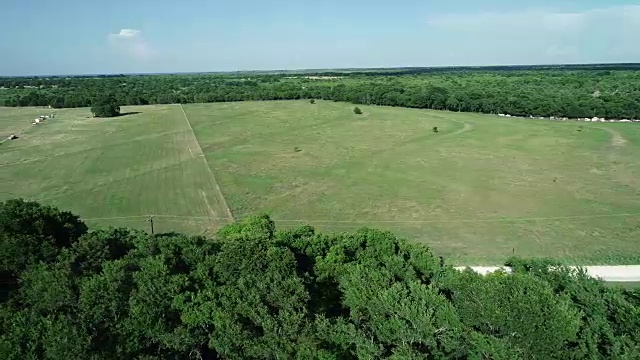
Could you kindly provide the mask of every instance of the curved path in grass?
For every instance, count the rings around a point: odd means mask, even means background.
[[[591,277],[598,278],[608,282],[640,282],[640,265],[621,265],[619,266],[581,266]],[[500,269],[503,269],[508,272],[512,270],[508,267],[501,267],[471,266],[469,268],[478,273],[484,275],[495,272]],[[463,270],[468,267],[456,267],[457,270]],[[571,266],[571,268],[578,268],[578,266]]]
[[[473,125],[470,124],[462,121],[450,119],[449,120],[463,125],[463,128],[448,134],[445,134],[450,136],[454,135],[458,135],[472,130],[473,129]]]

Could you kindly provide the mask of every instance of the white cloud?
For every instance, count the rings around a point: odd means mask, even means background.
[[[640,6],[617,6],[573,12],[544,9],[530,9],[514,12],[490,12],[475,14],[446,14],[429,18],[427,22],[429,32],[436,37],[449,39],[455,45],[452,56],[468,59],[469,52],[476,52],[481,63],[531,63],[640,61],[640,49],[635,43],[635,39],[640,33]]]
[[[140,30],[132,29],[122,29],[117,33],[109,34],[108,39],[111,46],[115,51],[135,59],[138,60],[147,60],[154,56],[154,52],[150,44],[144,39]]]
[[[111,37],[120,38],[130,38],[135,37],[140,35],[140,30],[132,29],[121,29],[119,33],[115,34],[110,34]]]

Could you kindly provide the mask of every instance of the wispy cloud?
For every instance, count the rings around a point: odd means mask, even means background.
[[[111,46],[117,51],[138,60],[145,60],[151,58],[154,52],[150,44],[144,39],[140,30],[132,29],[122,29],[117,33],[108,34],[108,39]]]
[[[121,29],[119,33],[115,34],[110,34],[110,37],[117,38],[131,38],[136,37],[140,35],[140,30],[132,29]]]
[[[430,31],[442,36],[446,35],[455,38],[457,48],[453,51],[461,56],[472,51],[483,51],[487,53],[479,54],[486,62],[505,63],[499,59],[514,59],[509,62],[538,62],[586,62],[610,59],[607,61],[640,61],[640,50],[635,43],[635,39],[640,32],[640,6],[632,5],[592,9],[575,12],[568,12],[546,9],[530,9],[513,12],[491,12],[471,14],[445,14],[428,18],[427,23]],[[526,55],[525,60],[516,54]],[[503,56],[509,52],[514,56]],[[496,56],[491,56],[492,51]]]

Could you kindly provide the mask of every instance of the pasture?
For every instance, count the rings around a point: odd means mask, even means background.
[[[18,108],[7,110],[0,108],[0,134],[0,142],[5,141],[9,135],[15,134],[19,134],[28,129],[31,125],[31,121],[40,115],[49,115],[50,113],[45,109],[23,108]]]
[[[349,231],[365,226],[389,230],[409,240],[428,244],[435,252],[458,264],[499,264],[512,255],[560,258],[573,263],[635,263],[640,257],[640,129],[637,124],[582,123],[500,118],[488,115],[370,106],[359,106],[365,114],[355,115],[351,104],[322,101],[275,101],[184,105],[185,115],[179,105],[127,107],[122,110],[139,113],[112,119],[90,119],[88,109],[59,110],[53,121],[27,129],[21,138],[0,145],[0,198],[25,197],[74,211],[94,224],[148,228],[145,215],[156,214],[157,231],[175,230],[199,233],[217,228],[229,220],[224,200],[236,218],[267,212],[281,228],[308,224],[324,231]],[[0,109],[0,119],[15,121],[25,109]]]
[[[56,111],[56,118],[29,128],[16,140],[8,141],[0,145],[0,192],[2,198],[23,197],[70,210],[86,219],[89,224],[121,226],[149,229],[148,215],[155,214],[156,231],[187,231],[196,233],[215,228],[226,222],[226,214],[215,191],[211,174],[180,108],[176,105],[158,105],[137,109],[128,106],[122,110],[133,114],[110,119],[91,118],[89,109],[65,109]],[[36,113],[49,110],[31,109],[26,117],[24,109],[4,109],[0,110],[4,117],[27,122]]]

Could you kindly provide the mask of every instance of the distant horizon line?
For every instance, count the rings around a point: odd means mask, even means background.
[[[138,72],[88,73],[66,74],[42,74],[20,75],[0,75],[0,78],[49,78],[72,77],[91,77],[140,76],[167,75],[229,74],[263,74],[267,73],[280,74],[287,73],[291,74],[302,73],[327,72],[362,72],[368,70],[400,70],[423,69],[475,69],[508,68],[526,68],[567,67],[600,66],[640,66],[640,62],[614,62],[610,63],[582,63],[516,64],[473,65],[450,65],[428,66],[407,66],[385,67],[355,67],[333,68],[310,68],[258,70],[260,69],[244,70],[212,71],[190,71],[168,72]]]

